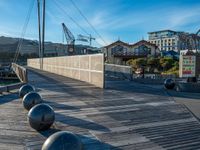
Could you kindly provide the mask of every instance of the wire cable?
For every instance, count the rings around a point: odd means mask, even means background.
[[[58,2],[59,1],[53,0],[57,7],[65,13],[68,17],[70,19],[82,30],[85,34],[90,35],[86,30],[73,19],[68,13]]]
[[[73,0],[70,0],[72,4],[77,10],[80,14],[85,20],[94,31],[105,44],[107,45],[107,43],[103,38],[98,32],[95,28],[89,21],[87,18],[82,12],[79,8],[75,3]]]
[[[24,26],[23,26],[21,35],[18,41],[18,43],[15,55],[13,61],[13,63],[16,63],[20,53],[21,48],[24,38],[24,37],[26,33],[27,28],[30,18],[32,11],[34,6],[35,0],[32,0],[29,7],[27,15],[25,21]]]

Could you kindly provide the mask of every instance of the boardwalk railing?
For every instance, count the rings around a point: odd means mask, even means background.
[[[12,68],[15,73],[21,82],[19,83],[9,84],[11,85],[0,86],[0,94],[2,94],[4,92],[8,92],[12,90],[20,88],[23,84],[27,83],[28,81],[27,71],[26,68],[25,68],[14,63],[12,63]]]
[[[26,68],[23,67],[14,63],[12,63],[12,68],[14,72],[15,72],[19,79],[22,83],[27,83],[28,81],[27,72]]]

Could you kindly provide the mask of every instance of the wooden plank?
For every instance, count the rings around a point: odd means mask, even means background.
[[[84,150],[108,150],[112,149],[119,150],[145,150],[150,149],[154,150],[175,149],[199,149],[200,143],[200,124],[185,107],[174,102],[164,91],[157,89],[153,89],[149,87],[140,87],[137,83],[129,82],[113,82],[108,89],[103,90],[82,82],[42,71],[36,72],[33,69],[29,74],[30,83],[34,85],[42,96],[46,103],[50,105],[54,108],[56,115],[56,120],[52,128],[44,132],[37,132],[30,127],[27,121],[27,111],[23,109],[22,105],[17,93],[5,94],[0,97],[0,149],[6,150],[15,149],[40,150],[42,145],[47,137],[59,130],[65,130],[73,132],[79,136],[84,145]]]

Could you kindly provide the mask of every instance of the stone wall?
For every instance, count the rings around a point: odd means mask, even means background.
[[[87,82],[92,84],[98,87],[104,88],[104,55],[102,54],[96,54],[92,55],[80,55],[72,56],[54,57],[44,58],[43,61],[43,70],[46,71],[65,76],[71,78]],[[27,64],[28,66],[33,68],[40,69],[39,60],[40,59],[28,59]]]

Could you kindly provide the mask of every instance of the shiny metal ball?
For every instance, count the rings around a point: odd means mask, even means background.
[[[26,84],[22,86],[19,90],[19,97],[22,98],[28,93],[34,91],[35,91],[35,89],[32,85],[28,84]]]
[[[36,92],[30,92],[26,94],[23,98],[23,102],[22,102],[25,109],[29,110],[34,106],[43,102],[43,101],[40,95]]]
[[[55,118],[55,114],[53,109],[49,105],[42,103],[43,104],[38,104],[31,108],[28,114],[28,119],[30,126],[34,129],[38,131],[41,131],[46,130],[50,128],[54,122]]]
[[[70,132],[64,131],[60,131],[50,136],[45,142],[42,147],[42,150],[82,150],[83,148],[81,140],[80,141],[79,137],[74,134]]]
[[[166,89],[173,89],[175,86],[175,81],[172,79],[167,79],[164,81],[164,85]]]

